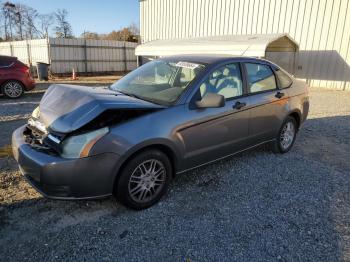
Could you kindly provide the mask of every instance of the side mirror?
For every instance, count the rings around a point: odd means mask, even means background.
[[[202,100],[196,102],[197,109],[198,108],[217,108],[225,106],[225,100],[224,96],[218,94],[212,93],[207,93],[202,99]]]

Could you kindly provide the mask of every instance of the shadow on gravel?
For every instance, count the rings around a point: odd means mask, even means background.
[[[100,260],[113,261],[117,256],[119,261],[137,260],[156,261],[182,261],[188,258],[194,261],[215,261],[219,260],[242,261],[272,260],[291,261],[337,261],[350,259],[349,246],[345,243],[349,240],[350,194],[349,160],[350,144],[350,116],[339,116],[313,119],[307,121],[300,132],[294,148],[288,154],[275,155],[263,146],[178,176],[174,180],[167,196],[159,203],[153,207],[139,212],[129,210],[116,203],[114,198],[96,201],[78,201],[72,202],[47,200],[40,197],[0,206],[0,251],[3,259],[20,260],[25,257],[39,261],[49,261],[68,258],[72,261],[79,260]]]
[[[338,116],[314,118],[307,120],[300,132],[298,137],[299,143],[297,143],[297,148],[303,154],[310,158],[314,159],[330,166],[331,166],[341,172],[348,172],[350,175],[350,115],[345,116]]]
[[[15,119],[17,120],[12,120],[1,122],[0,120],[0,133],[1,131],[0,138],[0,147],[3,147],[11,144],[11,139],[13,131],[22,125],[24,125],[27,121],[27,119]]]

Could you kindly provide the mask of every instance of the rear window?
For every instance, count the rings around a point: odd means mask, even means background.
[[[27,68],[29,68],[27,65],[22,62],[18,60],[14,61],[16,62],[16,65],[21,66]]]
[[[292,85],[292,80],[288,75],[288,74],[284,72],[284,71],[279,68],[277,68],[275,72],[277,77],[279,81],[280,88],[286,88],[290,87],[291,83]]]
[[[7,57],[1,57],[0,55],[0,67],[7,67],[9,66],[17,60],[15,58]]]

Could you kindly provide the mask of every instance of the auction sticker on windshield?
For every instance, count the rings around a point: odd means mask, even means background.
[[[190,69],[194,69],[198,67],[199,66],[201,65],[193,63],[180,61],[178,62],[177,62],[176,66],[181,67],[187,68]]]

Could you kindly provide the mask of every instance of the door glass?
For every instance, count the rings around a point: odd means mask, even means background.
[[[292,80],[288,75],[288,74],[284,72],[279,68],[278,67],[275,71],[276,74],[279,81],[280,87],[281,88],[287,88],[292,84]]]
[[[221,95],[228,99],[242,95],[242,79],[240,69],[238,63],[231,63],[233,64],[228,64],[224,66],[213,71],[201,85],[200,88],[201,97],[203,97],[208,93],[213,93]]]
[[[265,91],[272,90],[276,89],[276,81],[273,73],[270,67],[266,65],[251,63],[245,63],[245,65],[247,73],[249,88],[250,93],[253,93]]]
[[[13,58],[1,57],[0,58],[0,67],[8,67],[12,64],[13,64],[14,61]]]

